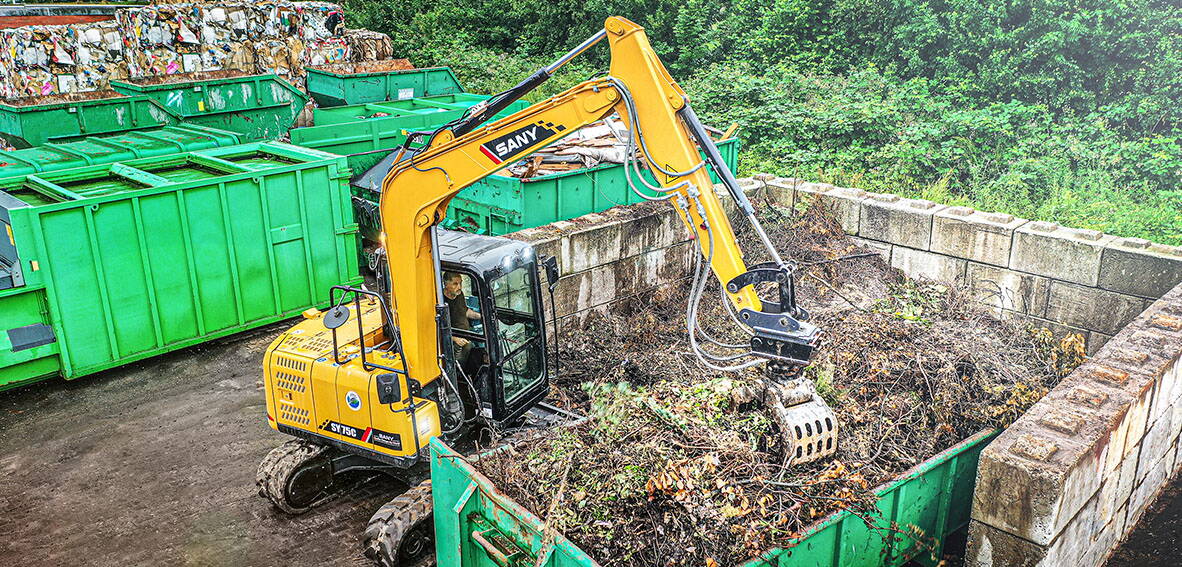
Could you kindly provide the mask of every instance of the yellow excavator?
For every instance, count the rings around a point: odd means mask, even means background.
[[[293,515],[307,510],[330,495],[340,475],[355,471],[380,471],[412,487],[376,512],[366,532],[365,554],[381,565],[409,564],[433,552],[427,445],[436,436],[460,446],[484,426],[514,427],[552,408],[543,402],[548,390],[548,352],[539,271],[545,272],[552,288],[558,277],[554,259],[538,259],[528,243],[440,229],[450,200],[465,187],[590,124],[616,114],[628,128],[625,169],[634,190],[647,199],[667,201],[676,208],[701,250],[686,316],[690,342],[702,365],[731,370],[766,363],[777,377],[771,402],[783,416],[782,428],[807,422],[809,433],[785,431],[799,463],[834,452],[836,431],[831,412],[799,376],[817,343],[819,332],[796,303],[792,264],[783,261],[756,219],[754,210],[688,102],[651,47],[642,26],[614,16],[606,20],[604,29],[547,67],[439,129],[417,134],[388,161],[378,208],[388,266],[388,294],[360,288],[333,287],[331,308],[306,312],[304,320],[275,339],[265,353],[264,370],[267,418],[272,428],[297,438],[273,450],[258,467],[258,489],[278,508]],[[606,38],[611,50],[610,72],[499,120],[487,121],[542,83],[568,61]],[[711,274],[716,275],[734,321],[751,336],[745,344],[726,344],[698,327],[697,308]],[[772,261],[748,267],[709,173],[713,169]],[[642,160],[658,182],[654,185],[639,174]],[[455,297],[464,297],[457,320]]]

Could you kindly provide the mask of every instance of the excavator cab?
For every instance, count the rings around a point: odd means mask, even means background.
[[[514,420],[543,399],[548,390],[547,345],[538,273],[539,267],[532,247],[521,241],[439,229],[440,262],[443,274],[458,274],[467,308],[479,315],[466,329],[452,327],[450,313],[445,313],[440,326],[441,344],[454,344],[453,337],[467,341],[470,347],[443,349],[447,363],[461,382],[469,381],[479,403],[480,411],[486,419],[501,423]]]

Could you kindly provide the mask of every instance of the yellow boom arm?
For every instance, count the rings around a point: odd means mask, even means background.
[[[450,200],[462,189],[586,125],[618,112],[636,138],[643,134],[645,156],[663,188],[677,187],[673,200],[706,256],[713,241],[710,265],[721,282],[736,282],[725,290],[737,313],[759,319],[764,307],[751,284],[769,280],[742,280],[743,274],[751,274],[743,260],[732,229],[694,142],[714,147],[686,126],[685,115],[690,112],[684,91],[674,82],[652,49],[642,27],[623,18],[607,19],[605,28],[611,51],[610,77],[586,81],[562,93],[498,121],[469,131],[444,130],[435,134],[428,147],[393,165],[382,183],[380,214],[391,276],[392,304],[396,311],[408,374],[425,385],[440,375],[436,306],[439,300],[438,253],[433,249],[432,228],[443,220]],[[800,329],[791,312],[781,314],[788,320]],[[749,214],[750,206],[740,194],[741,204]],[[660,171],[671,173],[691,172],[673,177]]]

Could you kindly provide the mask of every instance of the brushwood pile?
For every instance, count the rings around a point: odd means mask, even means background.
[[[1083,342],[1080,336],[1053,337],[1049,331],[1000,320],[973,298],[975,292],[948,282],[926,282],[909,279],[851,240],[820,204],[791,211],[757,201],[760,218],[779,251],[799,265],[797,291],[825,336],[805,374],[837,415],[840,429],[837,455],[826,461],[788,467],[786,445],[756,391],[766,370],[761,366],[734,373],[716,372],[699,366],[688,345],[685,311],[688,284],[660,288],[628,312],[590,315],[576,331],[564,334],[560,376],[554,382],[550,401],[586,413],[586,421],[514,438],[508,449],[485,454],[476,464],[498,487],[605,566],[740,565],[775,548],[789,547],[809,526],[842,509],[859,517],[885,538],[909,539],[931,548],[932,534],[879,521],[873,489],[979,432],[1008,425],[1083,360]],[[723,309],[716,281],[702,302],[702,326],[730,343],[747,340]],[[738,224],[739,242],[755,242]],[[764,259],[750,250],[749,264]]]

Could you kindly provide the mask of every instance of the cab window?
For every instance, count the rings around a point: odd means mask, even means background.
[[[539,327],[534,294],[534,271],[531,265],[518,268],[491,282],[491,288],[496,314],[496,339],[502,356],[502,374],[505,402],[510,405],[519,397],[544,379],[544,344],[540,337],[541,331]]]

